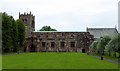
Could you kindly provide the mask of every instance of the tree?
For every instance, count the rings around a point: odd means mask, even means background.
[[[58,31],[55,29],[53,29],[49,26],[44,26],[38,31]]]
[[[97,46],[101,39],[99,38],[95,40],[94,39],[94,43],[93,41],[91,45],[90,44],[90,49],[98,53],[99,55],[100,52],[97,48]]]
[[[18,42],[18,26],[15,21],[13,17],[11,15],[11,20],[12,18],[11,22],[12,20],[12,25],[11,29],[12,27],[11,31],[11,35],[12,37],[11,36],[12,40],[12,44],[13,48],[12,46],[13,52],[17,52]],[[14,36],[14,37],[13,38],[13,36]]]
[[[101,54],[104,54],[105,47],[111,39],[109,36],[106,36],[100,39],[102,40],[98,43],[97,48],[99,50],[103,53]]]
[[[12,49],[12,37],[14,36],[11,36],[11,30],[12,24],[11,17],[9,16],[5,13],[3,13],[2,16],[2,48],[3,52],[9,52],[10,50],[11,47]]]
[[[20,50],[20,48],[21,50],[23,46],[24,48],[25,36],[25,26],[21,20],[16,20],[16,22],[18,26],[18,49],[17,49],[19,53]]]
[[[0,11],[0,45],[2,46],[2,13]],[[1,46],[0,48],[0,52],[2,52],[2,48]]]
[[[117,35],[119,36],[114,37],[105,47],[106,50],[110,53],[110,52],[114,52],[114,56],[116,57],[116,52],[118,52],[119,53],[119,57],[120,57],[120,44],[119,46],[120,42],[120,34]]]
[[[109,53],[109,56],[111,56],[111,52],[114,52],[115,48],[114,50],[114,41],[113,40],[109,40],[111,41],[105,46],[105,50]]]
[[[3,52],[2,50],[3,53],[10,52],[17,52],[18,47],[22,47],[24,45],[25,35],[25,27],[23,23],[19,20],[15,21],[13,17],[8,15],[4,12],[3,14],[2,12],[2,48]]]
[[[96,51],[97,49],[97,47],[98,41],[94,41],[90,46],[90,48],[92,51]]]
[[[119,59],[120,57],[120,34],[118,34],[116,45],[115,48],[116,46],[117,51],[119,54]]]

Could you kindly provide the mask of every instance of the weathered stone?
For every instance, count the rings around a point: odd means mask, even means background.
[[[47,51],[64,51],[68,52],[66,51],[74,52],[81,51],[81,49],[83,49],[88,50],[89,48],[89,46],[93,40],[93,36],[89,34],[91,33],[87,32],[74,32],[74,36],[75,37],[71,36],[73,33],[73,32],[32,32],[32,36],[28,39],[27,38],[28,43],[28,47],[27,51],[30,52],[34,51],[35,52],[40,51],[38,52]],[[64,33],[66,35],[62,35],[62,36],[60,35]],[[44,33],[44,36],[48,36],[45,38],[43,36]],[[33,36],[36,35],[36,37]],[[55,36],[57,37],[54,37]]]
[[[42,51],[49,52],[78,52],[84,50],[85,50],[85,52],[89,50],[89,46],[92,42],[93,40],[93,36],[88,32],[33,32],[35,28],[34,25],[35,27],[35,22],[32,21],[36,20],[33,18],[35,18],[31,13],[29,14],[23,14],[19,15],[19,19],[21,19],[26,25],[26,40],[27,46],[25,50],[28,52],[44,52]]]

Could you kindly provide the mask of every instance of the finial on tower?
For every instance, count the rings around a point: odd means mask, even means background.
[[[20,16],[20,11],[19,14]]]
[[[115,24],[115,28],[118,28],[116,26]]]
[[[31,16],[31,12],[30,10],[30,14]]]
[[[26,12],[24,12],[24,15],[26,15]]]

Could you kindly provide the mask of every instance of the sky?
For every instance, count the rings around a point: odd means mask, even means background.
[[[22,15],[22,13],[27,12],[29,13],[31,11],[34,16],[35,14],[35,27],[36,31],[40,29],[44,26],[50,26],[55,29],[59,31],[86,31],[86,28],[114,28],[115,26],[118,27],[118,1],[120,1],[120,0],[1,0],[0,3],[0,12],[5,12],[10,15],[11,15],[16,19],[20,18],[19,17],[19,11]]]

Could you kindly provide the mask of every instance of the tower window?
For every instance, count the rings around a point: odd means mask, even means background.
[[[25,22],[27,22],[27,19],[25,19]]]
[[[24,19],[21,20],[24,22]]]
[[[24,23],[28,24],[27,23],[27,19],[24,19]]]

